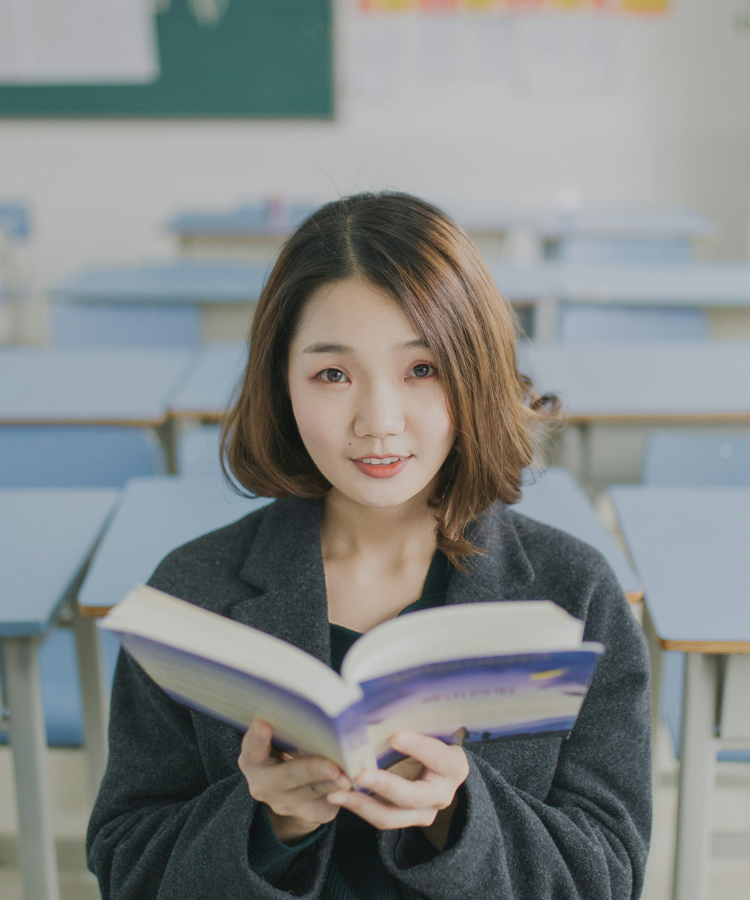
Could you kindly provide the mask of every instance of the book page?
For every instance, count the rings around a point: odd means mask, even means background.
[[[545,600],[457,604],[423,610],[392,619],[372,629],[356,641],[343,660],[341,674],[348,683],[355,684],[413,667],[446,660],[487,657],[510,653],[515,654],[556,649],[571,649],[580,645],[583,634],[583,623],[552,602]]]

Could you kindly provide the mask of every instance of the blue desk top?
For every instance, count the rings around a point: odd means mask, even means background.
[[[632,264],[576,263],[545,262],[525,265],[489,261],[490,268],[501,293],[511,301],[529,301],[545,297],[553,297],[563,302],[579,304],[678,307],[750,307],[750,262],[691,262],[667,264],[653,263]]]
[[[703,488],[623,486],[609,489],[625,542],[644,582],[646,604],[659,639],[672,642],[747,642],[750,648],[750,488]]]
[[[750,341],[697,341],[680,343],[563,343],[547,344],[519,343],[518,356],[521,371],[531,377],[538,391],[556,393],[563,402],[565,412],[574,420],[635,419],[668,421],[671,417],[707,421],[750,420]]]
[[[30,232],[30,227],[29,214],[27,208],[21,204],[7,203],[0,203],[0,230],[11,236],[24,239],[28,237]]]
[[[544,297],[553,297],[563,302],[576,303],[679,307],[750,307],[750,262],[689,262],[677,264],[592,264],[543,262],[526,266],[489,260],[490,269],[502,294],[514,302],[532,302]],[[68,303],[172,304],[246,303],[258,300],[268,272],[267,265],[249,262],[212,261],[186,259],[142,265],[98,267],[81,271],[53,285],[49,292],[53,301]]]
[[[225,236],[229,237],[246,236],[275,236],[288,234],[321,204],[309,202],[284,202],[276,203],[266,202],[240,206],[226,213],[213,213],[199,210],[187,211],[177,215],[166,224],[168,229],[184,236]]]
[[[241,381],[247,359],[248,345],[243,341],[205,343],[197,352],[186,377],[171,400],[170,409],[174,414],[182,416],[199,415],[215,416],[221,414],[228,407],[235,389]]]
[[[560,467],[549,467],[542,476],[524,487],[522,500],[512,509],[524,515],[569,533],[592,546],[604,555],[612,567],[625,593],[638,596],[643,590],[642,581],[633,569],[623,551],[598,517],[587,495],[569,471]]]
[[[665,239],[691,239],[711,237],[717,229],[713,220],[696,211],[686,208],[636,206],[604,207],[585,206],[574,210],[558,210],[540,215],[538,222],[539,229],[543,236],[561,239],[585,236],[660,240]]]
[[[200,535],[235,521],[267,501],[240,499],[218,477],[212,476],[189,478],[171,477],[134,479],[126,485],[115,517],[102,541],[79,593],[79,605],[100,610],[117,604],[136,583],[146,581],[163,557],[174,548]],[[551,469],[540,482],[525,489],[525,499],[515,508],[522,513],[556,527],[561,527],[604,552],[627,593],[637,593],[641,589],[639,580],[628,563],[623,553],[598,519],[585,494],[568,473],[559,469]]]
[[[105,349],[59,349],[3,346],[0,350],[0,423],[88,422],[122,424],[160,424],[165,418],[170,397],[190,361],[192,351],[179,349],[111,348]]]
[[[691,209],[663,207],[585,207],[570,211],[525,209],[521,208],[481,208],[438,201],[438,206],[446,210],[462,227],[471,232],[503,232],[516,227],[530,227],[544,237],[555,238],[586,235],[647,239],[682,238],[691,239],[711,236],[715,231],[715,222]],[[243,205],[227,212],[214,213],[204,210],[185,211],[168,221],[167,228],[182,235],[223,236],[262,236],[288,233],[318,207],[314,202],[281,202],[275,205],[268,202]]]
[[[45,633],[55,619],[60,606],[67,600],[78,576],[108,519],[118,495],[118,490],[89,489],[0,489],[0,570],[2,577],[0,592],[0,636],[25,636]]]
[[[244,499],[236,495],[219,478],[185,478],[168,476],[133,479],[126,484],[117,512],[100,545],[80,591],[78,601],[81,607],[107,608],[116,605],[138,583],[145,583],[151,576],[159,562],[173,549],[199,536],[235,521],[269,501]]]
[[[177,304],[250,303],[258,300],[268,272],[267,265],[248,262],[212,261],[183,259],[144,264],[104,266],[83,270],[51,286],[49,293],[53,301],[71,303],[139,304]]]

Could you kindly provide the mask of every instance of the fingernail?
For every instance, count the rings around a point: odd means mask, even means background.
[[[335,792],[327,795],[327,799],[329,803],[337,805],[346,805],[347,799],[347,794],[343,792]]]
[[[363,771],[356,779],[358,783],[362,786],[366,787],[370,787],[374,786],[376,778],[373,772]]]

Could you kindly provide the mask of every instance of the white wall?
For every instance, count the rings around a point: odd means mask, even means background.
[[[735,25],[747,4],[739,0],[673,0],[673,13],[661,20],[630,20],[621,25],[615,89],[588,97],[529,96],[513,85],[513,76],[483,83],[463,77],[407,84],[394,94],[363,98],[352,72],[352,58],[361,53],[356,23],[345,0],[339,0],[339,115],[333,122],[49,121],[3,121],[0,125],[0,197],[26,197],[32,204],[36,228],[35,258],[38,284],[45,284],[89,262],[170,255],[175,247],[161,225],[175,210],[188,206],[228,208],[244,197],[269,191],[312,194],[325,198],[360,189],[391,187],[411,191],[435,200],[486,204],[542,206],[551,202],[562,185],[576,185],[585,203],[640,202],[690,205],[717,219],[722,232],[711,253],[724,257],[744,256],[750,183],[750,30]],[[409,58],[412,75],[420,62]],[[510,47],[508,67],[516,65]]]

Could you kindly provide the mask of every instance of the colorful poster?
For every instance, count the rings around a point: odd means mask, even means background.
[[[366,13],[394,13],[398,12],[427,13],[441,13],[457,11],[481,11],[514,12],[536,10],[587,12],[599,12],[629,15],[663,15],[669,12],[671,0],[359,0],[360,11]]]

